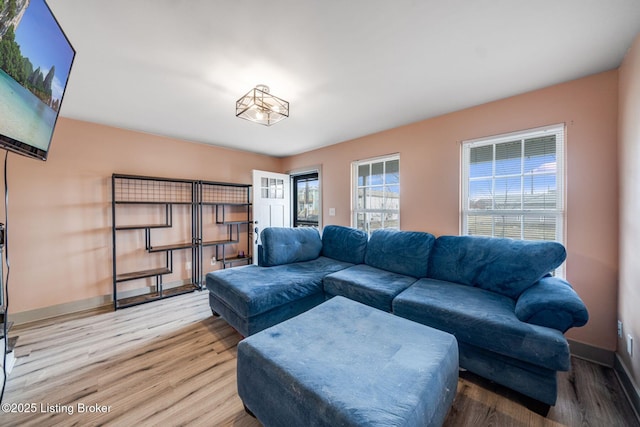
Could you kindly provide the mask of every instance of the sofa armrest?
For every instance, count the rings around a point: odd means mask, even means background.
[[[517,300],[515,307],[515,313],[520,321],[556,329],[564,333],[572,327],[582,326],[588,322],[588,312],[583,302],[567,281],[558,278],[546,276],[522,293]]]

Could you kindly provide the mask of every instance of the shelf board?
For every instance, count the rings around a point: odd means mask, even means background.
[[[228,265],[234,264],[238,262],[249,262],[251,261],[251,257],[245,257],[233,257],[224,259],[224,264],[230,264]]]
[[[118,308],[123,308],[145,303],[151,301],[160,299],[161,297],[159,292],[151,292],[151,293],[130,297],[118,299],[116,302]]]
[[[192,283],[189,283],[184,285],[167,289],[163,289],[162,295],[164,299],[164,297],[168,297],[181,294],[189,293],[199,289],[200,288],[196,285]]]
[[[199,181],[188,179],[171,178],[163,177],[144,176],[140,175],[124,174],[113,173],[111,178],[118,179],[129,180],[152,181],[156,181],[174,183],[180,183],[193,184]],[[239,184],[232,183],[228,185],[237,185]],[[241,184],[244,186],[249,186],[251,185],[245,184]]]
[[[253,186],[250,184],[231,183],[227,182],[209,181],[198,181],[201,185],[209,187],[209,186],[218,187],[228,187],[245,188],[249,188]]]
[[[164,245],[158,246],[154,246],[147,249],[149,253],[160,252],[164,252],[168,251],[185,249],[194,248],[199,245],[195,243],[179,243],[177,244]]]
[[[120,274],[116,276],[116,282],[121,282],[139,279],[157,276],[172,273],[171,269],[164,267],[159,268]]]
[[[117,308],[123,308],[141,304],[151,301],[157,300],[181,294],[189,293],[199,289],[199,287],[191,283],[167,289],[166,289],[161,292],[156,291],[141,295],[136,296],[116,300]]]
[[[216,224],[223,225],[236,225],[241,224],[239,225],[245,224],[249,224],[253,222],[251,221],[243,220],[245,221],[228,221],[220,222],[216,221]]]
[[[238,243],[240,241],[238,240],[232,240],[226,239],[224,240],[218,240],[206,241],[202,242],[202,246],[214,246],[221,245]]]
[[[200,203],[203,205],[212,206],[251,206],[252,204],[253,203],[248,203],[240,202],[236,203],[230,202],[208,202],[204,201]]]
[[[173,226],[170,224],[141,224],[139,225],[118,226],[114,228],[117,230],[128,230],[149,229],[171,228]]]
[[[168,201],[128,201],[130,200],[124,201],[117,200],[113,202],[116,204],[127,204],[150,205],[194,205],[198,203],[191,201],[184,202]]]

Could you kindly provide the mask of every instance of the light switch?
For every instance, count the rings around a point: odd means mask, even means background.
[[[329,216],[335,216],[336,212],[335,208],[329,208]]]

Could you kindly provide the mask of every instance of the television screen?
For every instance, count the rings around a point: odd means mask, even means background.
[[[0,0],[0,147],[31,157],[46,160],[61,104],[74,58],[75,52],[48,6],[44,0]]]

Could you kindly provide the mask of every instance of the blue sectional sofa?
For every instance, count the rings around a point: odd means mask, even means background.
[[[377,230],[367,239],[366,233],[346,227],[326,226],[322,234],[311,228],[269,228],[262,231],[261,266],[247,266],[208,273],[206,280],[212,311],[221,316],[243,335],[248,336],[299,314],[331,297],[339,295],[452,334],[458,341],[460,367],[549,405],[555,404],[557,396],[556,373],[570,368],[570,352],[564,333],[570,328],[584,325],[588,319],[586,307],[568,282],[550,275],[564,260],[567,254],[560,243],[465,236],[435,236],[425,232]]]

